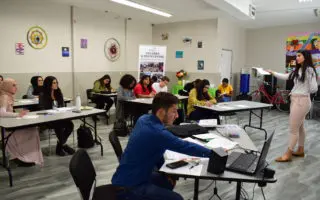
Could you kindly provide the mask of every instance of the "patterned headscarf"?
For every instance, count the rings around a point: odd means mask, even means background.
[[[13,110],[14,97],[14,93],[10,92],[12,91],[12,89],[16,83],[15,79],[7,78],[0,82],[0,107],[2,107],[6,106],[8,112]]]

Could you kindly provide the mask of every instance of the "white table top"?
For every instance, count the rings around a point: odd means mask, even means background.
[[[201,108],[215,111],[219,112],[234,111],[243,111],[256,109],[267,108],[274,106],[271,104],[267,104],[258,102],[243,100],[239,101],[235,101],[219,103],[211,106],[211,107],[204,106],[200,106],[196,105],[194,106]]]
[[[175,162],[172,160],[166,160],[165,164],[161,167],[160,171],[170,174],[174,174],[179,176],[186,177],[208,179],[223,180],[244,181],[251,182],[249,181],[262,180],[261,176],[258,175],[254,176],[242,174],[225,170],[224,174],[219,175],[213,174],[209,172],[207,172],[207,168],[209,159],[208,158],[206,159],[201,159],[201,164],[197,166],[194,167],[195,168],[201,166],[203,168],[199,170],[201,170],[200,175],[195,175],[190,171],[188,174],[187,171],[189,171],[181,168],[178,168],[173,170],[164,166],[168,163]],[[241,147],[257,151],[257,148],[244,130],[242,130],[242,131],[239,138],[232,138],[232,140],[238,143]],[[264,179],[268,182],[274,182],[277,180],[275,179]],[[235,151],[243,151],[239,149],[235,149],[237,150],[232,150]],[[191,165],[190,164],[186,166],[189,169]],[[216,131],[212,131],[213,133],[217,133]],[[227,152],[231,154],[232,151]],[[193,170],[193,168],[191,169],[190,170]]]
[[[15,108],[20,107],[35,105],[39,104],[39,99],[37,98],[33,98],[35,99],[15,99],[13,107]],[[69,102],[73,99],[69,98],[65,98],[64,96],[64,102]]]
[[[92,95],[102,96],[113,97],[117,96],[117,93],[112,93],[108,94],[104,93],[98,93],[92,92]]]
[[[71,112],[75,108],[73,107],[68,107],[62,111],[46,110],[31,112],[26,115],[26,117],[22,118],[0,118],[0,127],[7,128],[16,128],[28,126],[37,125],[54,121],[57,121],[67,119],[76,119],[88,116],[93,115],[104,113],[105,113],[105,110],[101,109],[97,109],[93,108],[89,110],[84,110],[79,113]],[[42,114],[38,115],[37,113],[48,113],[46,114]]]
[[[127,100],[127,102],[132,102],[144,104],[150,105],[152,104],[153,98],[138,98],[131,100]],[[183,100],[187,100],[188,98],[187,96],[175,95],[180,101]]]

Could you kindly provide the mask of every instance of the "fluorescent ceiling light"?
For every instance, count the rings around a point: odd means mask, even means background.
[[[312,2],[312,0],[299,0],[299,3],[303,3]]]
[[[131,7],[142,10],[155,14],[160,15],[166,17],[171,17],[172,15],[168,13],[164,12],[148,7],[131,1],[125,0],[112,0],[110,1],[125,5]]]

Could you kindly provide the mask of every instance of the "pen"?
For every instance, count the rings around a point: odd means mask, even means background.
[[[191,166],[189,169],[195,168],[194,167],[199,165],[199,163],[195,163],[197,164]]]

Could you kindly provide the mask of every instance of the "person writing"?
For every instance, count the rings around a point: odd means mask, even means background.
[[[94,82],[93,92],[98,93],[108,92],[107,93],[115,92],[115,91],[111,86],[111,79],[109,75],[107,74],[102,77]],[[96,108],[101,109],[105,109],[107,114],[108,110],[109,111],[112,106],[114,102],[110,97],[101,95],[94,95],[93,100],[94,103],[96,103]]]
[[[151,81],[150,80],[150,76],[146,75],[143,75],[140,80],[140,82],[136,85],[134,89],[134,93],[137,98],[153,98],[155,96],[156,92],[152,87]]]
[[[115,173],[112,178],[112,184],[124,189],[117,191],[117,199],[125,199],[136,200],[140,199],[157,200],[163,199],[170,200],[181,200],[183,199],[180,194],[172,191],[174,187],[174,181],[164,174],[154,172],[154,168],[160,168],[164,162],[163,154],[167,149],[177,152],[199,157],[211,157],[212,151],[199,145],[185,141],[175,136],[164,127],[167,125],[172,125],[174,121],[178,116],[177,110],[178,98],[172,94],[163,92],[159,92],[154,98],[152,104],[152,114],[144,115],[138,120],[131,134],[126,148],[121,158],[120,163]]]
[[[157,92],[155,93],[164,92],[168,92],[168,90],[167,86],[170,81],[170,79],[166,76],[165,76],[161,78],[160,81],[161,82],[156,82],[152,84],[152,88]]]
[[[217,94],[218,93],[217,97],[220,99],[218,100],[222,102],[226,102],[231,101],[231,99],[233,92],[233,88],[230,83],[229,85],[229,80],[226,78],[225,77],[222,81],[222,83],[218,86],[218,90]]]
[[[188,100],[187,114],[190,120],[195,120],[206,119],[217,118],[208,110],[203,110],[195,109],[194,107],[195,105],[206,106],[210,107],[211,106],[217,102],[216,99],[211,96],[208,92],[210,85],[209,81],[205,79],[198,83],[196,87],[197,88],[192,89],[190,92]]]
[[[305,135],[306,135],[304,127],[304,120],[311,107],[310,94],[317,92],[318,88],[317,82],[316,80],[317,74],[313,66],[311,54],[307,51],[303,50],[297,51],[296,61],[297,65],[295,70],[289,74],[283,74],[267,70],[269,72],[276,77],[280,79],[287,80],[293,80],[294,85],[291,91],[291,101],[289,121],[289,125],[290,135],[289,139],[288,148],[284,154],[276,159],[277,162],[288,162],[292,160],[292,156],[304,157],[305,153],[304,152]],[[297,152],[293,150],[298,142],[298,147]]]

